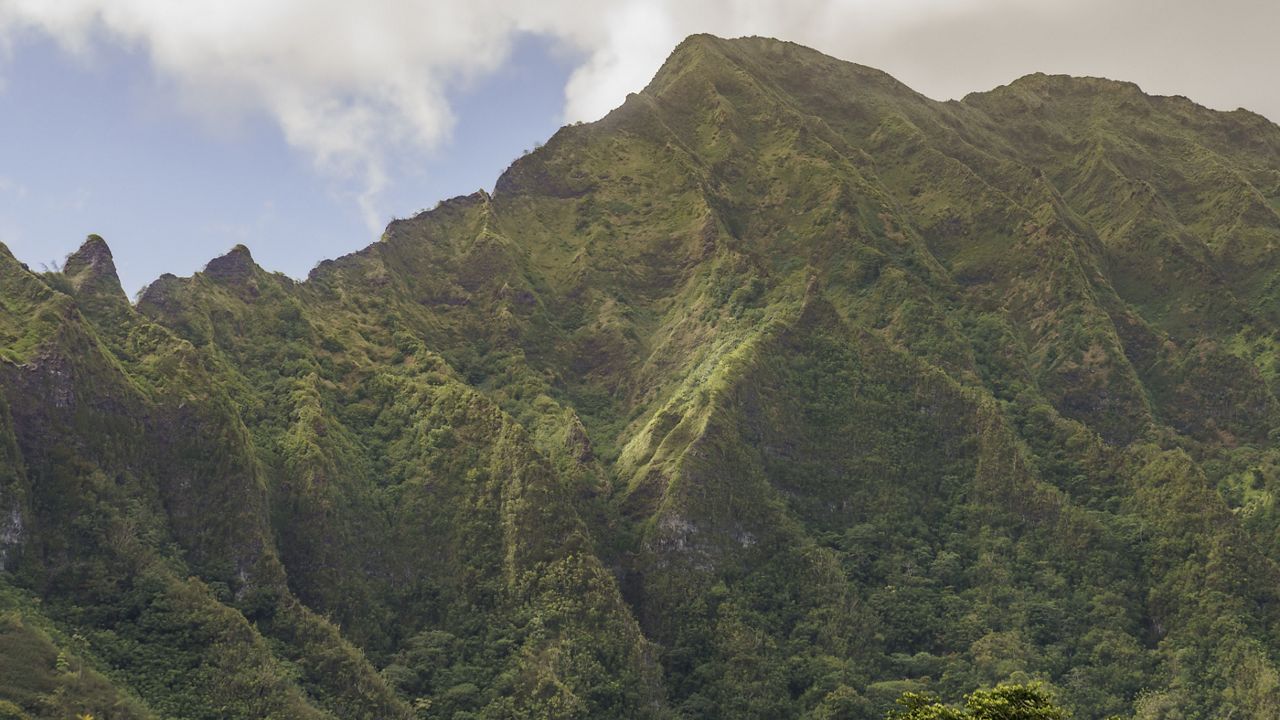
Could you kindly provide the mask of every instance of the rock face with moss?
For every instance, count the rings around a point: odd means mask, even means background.
[[[681,44],[646,89],[599,122],[565,128],[483,191],[391,225],[377,244],[319,266],[302,283],[260,269],[241,245],[191,278],[160,277],[131,305],[120,289],[108,245],[92,236],[59,273],[32,273],[0,248],[0,651],[0,707],[17,716],[411,718],[875,718],[906,691],[956,700],[983,685],[1041,680],[1076,717],[1273,717],[1280,713],[1280,401],[1280,127],[1244,110],[1222,113],[1106,80],[1035,75],[959,101],[935,103],[879,72],[774,40],[694,37]]]

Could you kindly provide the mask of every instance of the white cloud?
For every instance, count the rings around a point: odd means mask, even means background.
[[[374,200],[387,181],[389,153],[427,150],[446,138],[453,122],[445,94],[450,83],[495,69],[503,60],[519,27],[519,14],[506,13],[495,0],[473,0],[467,3],[384,0],[351,3],[340,0],[223,0],[201,3],[173,0],[0,0],[0,38],[22,31],[47,33],[70,52],[86,54],[99,42],[124,43],[144,50],[157,74],[175,85],[185,105],[195,113],[222,116],[264,111],[273,118],[290,144],[307,154],[321,171],[339,178],[356,180],[361,186],[360,203],[372,225],[379,224]]]
[[[707,31],[725,35],[760,33],[806,40],[831,29],[832,17],[845,26],[857,14],[891,20],[918,8],[947,5],[947,0],[899,0],[891,13],[872,0],[797,0],[788,3],[741,0],[607,0],[585,7],[575,0],[362,0],[220,0],[216,3],[169,0],[0,0],[0,51],[14,32],[44,32],[71,53],[91,55],[96,42],[122,43],[145,51],[156,73],[173,84],[185,106],[201,118],[227,118],[247,112],[266,112],[278,125],[287,141],[308,156],[322,173],[358,184],[356,197],[372,229],[383,222],[376,201],[389,180],[389,157],[428,150],[447,138],[454,120],[446,94],[452,84],[493,71],[502,63],[519,33],[538,33],[583,54],[585,61],[573,74],[566,89],[565,120],[595,120],[644,85],[675,44],[689,33]]]
[[[1221,105],[1248,104],[1277,118],[1280,108],[1268,70],[1280,64],[1280,52],[1267,34],[1280,20],[1280,3],[1263,0],[1221,0],[1233,8],[1207,11],[1191,0],[1116,5],[1104,0],[602,0],[586,5],[577,0],[154,0],[0,0],[0,61],[18,32],[38,32],[52,37],[70,52],[90,54],[97,43],[123,43],[145,52],[158,76],[173,84],[187,108],[203,117],[226,117],[254,111],[269,114],[290,144],[308,156],[322,173],[359,185],[358,199],[372,228],[382,224],[376,197],[389,181],[389,158],[426,151],[446,140],[454,121],[447,97],[452,86],[500,67],[520,33],[535,33],[576,51],[584,58],[565,87],[565,120],[595,120],[645,84],[677,41],[696,31],[728,36],[763,34],[801,42],[837,56],[881,67],[929,95],[948,97],[991,86],[1034,70],[1098,73],[1137,80],[1155,91],[1183,93]]]

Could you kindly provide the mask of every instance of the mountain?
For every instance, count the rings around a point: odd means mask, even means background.
[[[304,282],[262,270],[241,245],[189,278],[162,275],[131,304],[120,288],[108,245],[92,235],[59,272],[34,273],[0,249],[0,716],[127,718],[876,718],[906,690],[956,698],[993,682],[1040,679],[1077,718],[1267,718],[1280,714],[1280,126],[1247,111],[1219,112],[1110,80],[1033,75],[959,101],[934,102],[880,72],[773,39],[693,36],[679,45],[649,85],[599,122],[565,127],[482,191],[390,225],[379,243],[317,266]]]

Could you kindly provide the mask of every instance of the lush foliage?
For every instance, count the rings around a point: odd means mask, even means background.
[[[882,718],[905,693],[908,717],[997,717],[1011,703],[1055,718],[1045,692],[1076,718],[1280,717],[1280,159],[1280,127],[1242,110],[1223,114],[1117,82],[1036,75],[958,102],[934,103],[881,73],[774,40],[697,37],[683,42],[646,89],[598,123],[568,127],[511,166],[494,188],[392,224],[378,244],[318,266],[303,283],[263,271],[239,245],[190,278],[160,277],[132,305],[121,291],[107,244],[92,236],[58,273],[33,274],[0,247],[0,671],[12,656],[23,669],[0,672],[0,715],[39,717],[566,718]]]
[[[891,712],[887,717],[891,720],[1064,720],[1067,716],[1063,710],[1055,706],[1047,693],[1037,685],[1002,684],[990,690],[978,690],[964,697],[963,708],[948,706],[928,696],[915,693],[905,693],[897,702],[903,709]]]

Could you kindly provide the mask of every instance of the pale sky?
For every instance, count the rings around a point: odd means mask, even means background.
[[[957,98],[1037,71],[1102,76],[1136,82],[1149,93],[1180,94],[1217,109],[1244,107],[1280,120],[1280,0],[596,0],[361,0],[0,0],[0,240],[34,268],[59,261],[90,232],[102,234],[113,248],[125,287],[131,294],[163,272],[188,274],[237,243],[247,244],[263,267],[301,277],[319,260],[358,249],[375,240],[388,219],[412,214],[450,196],[489,187],[509,162],[566,122],[597,119],[647,82],[676,43],[691,33],[773,36],[811,46],[829,54],[885,70],[930,98]]]

